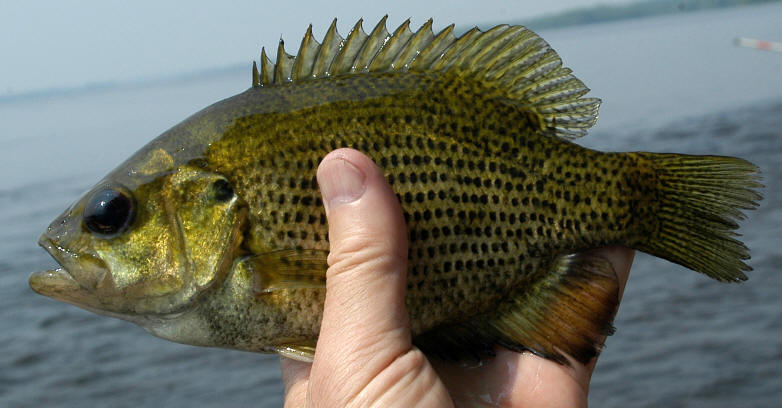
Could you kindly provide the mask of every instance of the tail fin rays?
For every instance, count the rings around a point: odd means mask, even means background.
[[[639,249],[705,274],[717,280],[731,282],[747,280],[744,272],[752,270],[744,261],[750,258],[748,248],[735,238],[738,234],[734,231],[738,226],[737,221],[744,218],[742,211],[755,209],[762,197],[757,190],[761,188],[759,170],[755,165],[739,158],[716,156],[694,156],[670,154],[636,153],[640,158],[649,160],[656,175],[656,189],[660,206],[656,215],[658,227],[655,233],[639,245]]]

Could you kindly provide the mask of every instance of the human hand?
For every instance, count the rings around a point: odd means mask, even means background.
[[[330,251],[326,285],[327,291],[321,328],[313,365],[281,358],[286,407],[317,406],[341,407],[356,406],[402,407],[483,405],[512,406],[585,406],[589,380],[595,363],[584,366],[574,361],[567,367],[528,353],[515,353],[498,347],[496,356],[477,368],[437,362],[433,365],[412,343],[405,303],[405,291],[407,267],[407,230],[398,201],[379,168],[369,158],[352,149],[339,149],[326,156],[318,169],[318,179],[329,222]],[[623,289],[634,252],[623,247],[600,249],[600,254],[612,262]]]

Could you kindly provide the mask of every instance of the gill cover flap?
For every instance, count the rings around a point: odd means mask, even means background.
[[[275,86],[326,77],[374,72],[412,71],[449,72],[483,82],[487,85],[504,91],[506,98],[520,108],[530,110],[539,115],[544,126],[560,137],[570,139],[582,136],[596,122],[600,100],[596,98],[582,98],[590,90],[566,68],[557,54],[547,43],[533,32],[522,26],[499,25],[485,32],[475,28],[458,37],[453,34],[454,25],[450,25],[437,34],[433,32],[431,19],[415,32],[410,31],[408,19],[391,34],[386,27],[386,15],[368,35],[364,31],[360,19],[345,39],[336,31],[336,18],[332,23],[322,43],[314,39],[310,24],[295,57],[284,51],[284,43],[280,40],[275,64],[268,58],[264,48],[261,54],[261,71],[253,63],[253,86]]]
[[[324,288],[326,280],[327,261],[328,251],[296,249],[285,249],[248,257],[242,261],[251,272],[253,276],[253,291],[258,294],[270,293],[277,290],[312,288]]]
[[[528,350],[563,364],[568,364],[568,357],[585,364],[598,355],[603,345],[604,337],[613,333],[612,323],[618,304],[619,290],[615,271],[608,260],[588,252],[559,257],[545,277],[523,288],[494,314],[480,316],[468,322],[445,328],[437,328],[414,339],[414,343],[427,354],[450,359],[479,359],[482,355],[491,354],[494,345],[500,345],[515,351]]]

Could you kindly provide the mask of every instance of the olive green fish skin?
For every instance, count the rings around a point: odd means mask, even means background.
[[[625,169],[637,169],[633,155],[597,152],[552,137],[533,125],[535,118],[474,83],[470,90],[464,80],[407,73],[357,76],[309,82],[290,87],[254,88],[223,104],[235,103],[238,111],[248,112],[248,106],[266,106],[272,100],[337,100],[329,103],[287,111],[284,103],[272,113],[239,116],[203,155],[210,170],[226,175],[250,209],[245,246],[251,253],[260,254],[284,248],[328,249],[326,220],[315,177],[318,162],[329,150],[350,145],[366,153],[382,167],[401,202],[410,232],[410,265],[407,300],[414,334],[472,315],[494,310],[510,290],[542,277],[555,257],[609,244],[633,245],[635,237],[645,233],[638,216],[646,201]],[[223,311],[236,308],[210,307],[204,314],[225,342],[266,344],[278,342],[269,326],[270,320],[291,331],[285,337],[303,340],[316,337],[323,294],[316,290],[305,290],[291,298],[299,300],[267,303],[268,298],[246,298],[256,310],[232,316]],[[225,304],[236,303],[235,294],[215,296]],[[285,315],[304,319],[294,330]]]
[[[346,40],[337,34],[334,22],[320,45],[307,32],[296,58],[279,49],[275,65],[262,52],[261,71],[253,70],[253,88],[202,110],[159,136],[114,170],[51,224],[39,242],[64,268],[32,274],[29,285],[37,292],[93,311],[136,322],[157,336],[182,343],[280,354],[311,362],[324,304],[328,227],[316,179],[318,163],[329,151],[346,146],[359,149],[380,166],[399,199],[407,224],[410,242],[406,300],[414,343],[429,355],[450,358],[481,357],[497,344],[518,351],[527,349],[567,365],[571,357],[585,365],[599,353],[617,307],[619,286],[611,264],[588,250],[616,243],[650,253],[728,283],[747,279],[749,250],[734,237],[743,210],[754,209],[760,199],[757,167],[739,158],[647,153],[605,153],[584,148],[565,139],[580,137],[596,120],[599,99],[583,97],[588,91],[543,40],[521,26],[498,26],[484,32],[475,29],[455,38],[450,27],[434,35],[430,21],[413,34],[405,23],[391,36],[382,21],[368,36],[358,23]]]

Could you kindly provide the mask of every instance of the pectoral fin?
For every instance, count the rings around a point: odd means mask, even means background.
[[[545,277],[527,286],[518,288],[512,299],[501,305],[496,313],[478,316],[467,322],[444,328],[438,328],[414,339],[414,343],[426,353],[450,359],[462,359],[490,353],[494,345],[500,345],[515,351],[527,350],[567,365],[569,356],[585,364],[598,355],[603,345],[604,337],[613,333],[612,323],[618,304],[619,289],[615,272],[609,261],[592,253],[580,253],[561,257],[554,261]]]
[[[266,253],[249,257],[242,261],[245,267],[250,270],[253,276],[253,290],[258,294],[270,293],[276,290],[311,288],[325,288],[328,252],[320,250],[286,249]]]

